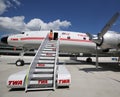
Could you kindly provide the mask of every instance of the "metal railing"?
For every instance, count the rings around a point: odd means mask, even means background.
[[[39,59],[41,52],[42,54],[42,50],[48,41],[48,34],[45,39],[44,39],[39,47],[37,52],[36,53],[35,57],[33,58],[29,67],[28,72],[26,77],[25,88],[26,93],[27,91],[27,87],[29,83],[30,76],[28,76],[34,72],[35,71],[30,70],[34,68],[35,68],[36,65],[38,60],[39,60],[38,57]]]
[[[34,71],[32,70],[35,69],[36,65],[38,62],[43,49],[44,49],[44,48],[49,40],[48,38],[48,34],[45,39],[44,39],[39,47],[37,52],[30,65],[28,71],[26,78],[25,89],[26,93],[28,89],[29,80],[30,82],[31,76],[29,75],[33,74]],[[55,91],[56,85],[56,80],[57,66],[58,62],[59,50],[59,39],[55,41],[57,42],[56,45],[56,52],[55,57],[54,70],[53,77],[54,75],[53,82],[53,88]]]
[[[56,48],[56,53],[55,58],[55,62],[54,66],[55,64],[54,69],[54,79],[53,88],[55,91],[56,85],[56,78],[57,68],[58,62],[59,50],[59,39],[58,37]]]

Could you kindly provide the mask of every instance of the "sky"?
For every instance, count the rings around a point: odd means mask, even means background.
[[[44,30],[51,30],[49,29],[58,30],[62,30],[80,32],[88,32],[92,34],[96,34],[101,31],[101,30],[107,22],[116,12],[120,12],[120,0],[0,0],[0,35],[7,33],[18,33],[24,31]],[[119,22],[117,22],[117,29],[119,29],[120,30]]]

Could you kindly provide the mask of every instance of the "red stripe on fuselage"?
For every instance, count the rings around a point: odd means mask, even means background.
[[[60,38],[60,40],[69,41],[82,42],[93,42],[89,40],[84,40],[76,39],[72,39]],[[23,38],[19,39],[21,40],[43,40],[45,38],[43,37],[25,37]]]
[[[24,38],[19,39],[21,40],[43,40],[45,38],[43,37],[26,37]]]
[[[11,38],[12,41],[18,41],[18,38]]]
[[[93,42],[89,40],[84,40],[76,39],[72,39],[60,38],[60,40],[72,41],[79,42]]]

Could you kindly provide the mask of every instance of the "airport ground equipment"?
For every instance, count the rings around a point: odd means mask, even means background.
[[[12,75],[8,78],[7,85],[10,88],[25,88],[25,90],[26,92],[30,90],[47,90],[45,89],[55,90],[56,87],[63,86],[69,86],[71,82],[71,76],[70,74],[67,70],[64,65],[58,65],[58,58],[59,44],[59,40],[49,40],[48,37],[46,37],[40,46],[36,54],[31,63],[28,71],[23,71]]]
[[[47,36],[46,38],[42,43],[39,48],[38,51],[35,56],[32,62],[31,63],[29,71],[26,78],[26,87],[25,91],[33,90],[37,90],[52,89],[54,90],[56,86],[55,82],[56,76],[56,72],[57,66],[55,65],[57,65],[59,44],[59,40],[49,40]]]
[[[21,88],[25,88],[26,84],[26,80],[27,70],[23,70],[23,71],[18,72],[14,74],[10,75],[7,81],[7,87],[13,89],[11,88],[15,89],[13,88],[19,88],[17,90]],[[56,75],[57,76],[56,79],[56,88],[62,87],[66,86],[64,87],[69,87],[71,84],[71,75],[65,66],[66,65],[58,65],[58,67]]]

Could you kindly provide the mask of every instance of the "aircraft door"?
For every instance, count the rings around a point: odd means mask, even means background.
[[[56,32],[54,32],[54,36],[53,40],[57,40],[58,38],[58,33]]]

